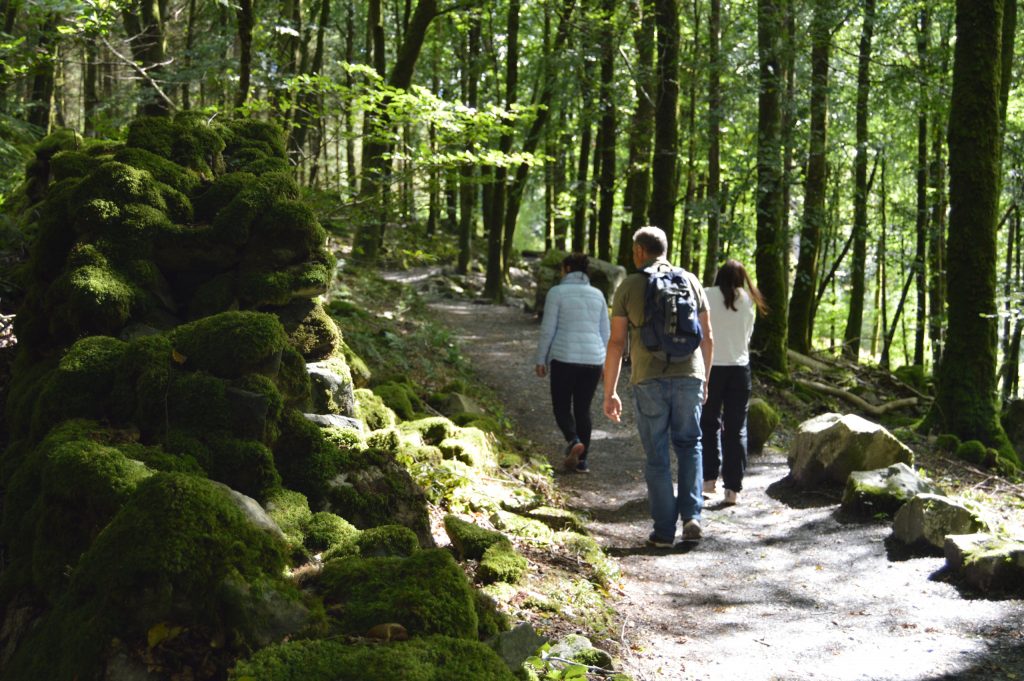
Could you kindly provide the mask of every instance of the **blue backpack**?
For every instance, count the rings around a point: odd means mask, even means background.
[[[645,292],[644,321],[640,328],[641,339],[646,349],[659,360],[671,363],[687,360],[699,346],[704,336],[698,317],[698,302],[684,269],[655,265],[642,270],[648,276]]]

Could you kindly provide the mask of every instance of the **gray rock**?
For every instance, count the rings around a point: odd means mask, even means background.
[[[606,300],[610,303],[615,290],[625,278],[627,274],[625,268],[596,258],[590,258],[587,272],[591,285],[599,289],[605,296]],[[561,279],[561,259],[569,253],[560,252],[558,253],[549,253],[537,267],[535,278],[536,282],[536,294],[534,307],[536,314],[542,315],[547,292]]]
[[[919,494],[926,493],[940,495],[944,493],[937,485],[923,478],[912,468],[903,463],[898,463],[887,468],[869,471],[856,471],[850,474],[847,481],[842,501],[843,508],[855,514],[871,516],[881,513],[891,517],[907,502]]]
[[[487,642],[514,672],[521,669],[523,662],[536,653],[538,649],[548,641],[547,637],[538,634],[529,623],[521,623],[509,631],[502,632]]]
[[[977,533],[962,535],[948,535],[945,539],[944,550],[948,567],[963,577],[968,584],[984,593],[1008,593],[1020,596],[1024,594],[1024,541],[1000,539],[987,534]]]
[[[281,641],[300,632],[312,623],[313,617],[308,609],[297,597],[282,593],[265,585],[258,588],[252,588],[244,582],[229,579],[224,584],[224,589],[229,595],[227,600],[234,605],[236,612],[232,613],[236,625],[246,638],[261,646]]]
[[[344,428],[353,429],[362,432],[365,430],[364,424],[361,420],[347,416],[332,414],[303,414],[304,418],[322,427]]]
[[[549,648],[549,656],[569,660],[581,664],[607,669],[611,669],[613,665],[613,660],[610,654],[593,646],[590,640],[580,634],[570,634]]]
[[[311,381],[311,394],[314,410],[321,414],[333,414],[352,417],[355,415],[355,402],[353,381],[351,376],[351,372],[342,360],[335,359],[312,363],[305,365]]]
[[[811,419],[801,424],[791,446],[788,458],[791,479],[800,487],[811,487],[821,484],[845,484],[847,478],[851,472],[884,468],[899,462],[913,465],[913,452],[883,427],[854,414],[843,415],[828,413]]]
[[[470,397],[461,393],[451,393],[444,405],[442,410],[445,415],[452,416],[457,414],[466,413],[476,415],[486,415],[486,411],[474,400]]]
[[[215,485],[224,489],[235,504],[243,513],[249,522],[256,527],[270,533],[285,542],[285,535],[277,524],[256,500],[220,482],[210,481]]]
[[[967,535],[986,529],[985,524],[978,516],[960,502],[937,494],[922,493],[909,500],[895,515],[893,530],[893,537],[905,544],[912,546],[920,546],[942,550],[947,535]]]
[[[156,681],[162,677],[148,671],[146,664],[139,660],[131,658],[124,652],[118,652],[111,657],[107,663],[103,681]]]

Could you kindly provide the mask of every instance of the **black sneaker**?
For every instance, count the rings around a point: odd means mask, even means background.
[[[653,548],[673,548],[674,544],[672,539],[666,539],[659,537],[652,532],[646,540],[646,546]]]
[[[588,464],[586,458],[581,458],[578,463],[575,469],[577,473],[588,473],[590,472]]]

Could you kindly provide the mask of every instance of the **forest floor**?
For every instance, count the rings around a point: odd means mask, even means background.
[[[540,324],[519,305],[483,305],[451,299],[430,301],[430,307],[451,329],[480,380],[496,392],[521,435],[550,457],[565,504],[591,518],[587,529],[620,564],[623,575],[613,594],[620,632],[603,643],[619,658],[622,669],[638,680],[847,680],[1024,679],[1024,601],[973,598],[945,580],[943,557],[906,557],[889,545],[890,523],[847,518],[840,509],[838,493],[798,493],[787,488],[785,447],[793,432],[776,432],[763,454],[751,458],[739,505],[723,507],[720,495],[705,504],[703,541],[687,548],[651,549],[643,546],[650,529],[643,472],[643,455],[636,432],[627,373],[619,389],[626,409],[621,424],[610,423],[600,412],[600,386],[593,409],[594,427],[589,475],[560,472],[563,445],[551,412],[548,382],[535,376],[532,365]]]

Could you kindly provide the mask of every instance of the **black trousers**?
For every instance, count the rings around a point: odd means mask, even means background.
[[[550,363],[550,386],[553,409],[556,422],[567,442],[571,443],[578,439],[584,446],[586,453],[589,449],[592,427],[590,412],[591,403],[603,370],[602,365],[589,365],[566,363],[553,359]]]
[[[742,491],[742,484],[747,464],[747,420],[748,404],[752,388],[750,366],[712,366],[708,388],[708,397],[703,409],[701,420],[702,438],[703,480],[716,480],[721,470],[724,488],[738,492]]]

